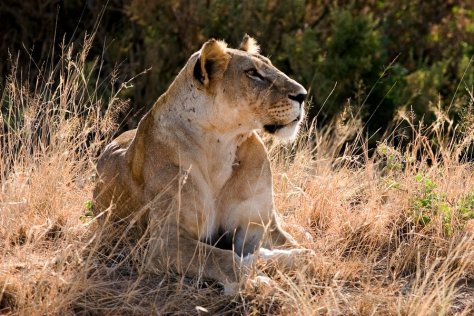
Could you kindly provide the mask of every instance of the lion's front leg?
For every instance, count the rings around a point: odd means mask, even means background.
[[[236,163],[231,178],[226,182],[218,201],[218,206],[220,217],[220,225],[226,232],[231,234],[233,238],[234,251],[243,257],[261,247],[268,248],[285,245],[292,247],[297,246],[293,238],[280,227],[276,213],[274,209],[271,168],[267,153],[261,140],[257,134],[252,134],[239,146],[236,156]]]

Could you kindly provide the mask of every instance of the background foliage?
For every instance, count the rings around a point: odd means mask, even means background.
[[[466,0],[403,0],[391,1],[377,0],[355,1],[303,0],[266,0],[250,1],[216,0],[197,1],[185,0],[110,0],[106,6],[99,1],[25,1],[5,0],[0,3],[0,68],[4,77],[10,72],[9,57],[24,59],[24,78],[32,78],[44,60],[59,58],[54,53],[61,42],[81,41],[85,33],[97,29],[96,43],[89,53],[90,63],[99,56],[104,60],[103,73],[110,73],[118,64],[123,78],[118,78],[115,84],[120,85],[124,80],[151,68],[148,72],[136,79],[134,87],[123,92],[122,97],[130,98],[132,106],[126,118],[125,128],[133,127],[144,113],[167,87],[192,52],[196,51],[210,37],[225,39],[232,46],[236,46],[246,32],[258,39],[264,55],[269,55],[276,66],[306,86],[311,92],[310,120],[315,117],[319,125],[327,123],[348,107],[352,114],[360,114],[365,131],[371,142],[378,140],[384,132],[390,131],[400,114],[407,110],[415,122],[422,118],[428,123],[434,121],[439,113],[447,113],[454,122],[473,113],[467,93],[474,85],[474,74],[472,60],[474,53],[474,2]]]

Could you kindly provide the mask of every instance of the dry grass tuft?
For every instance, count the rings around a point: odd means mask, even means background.
[[[218,283],[194,280],[166,271],[144,272],[142,261],[147,250],[147,238],[138,243],[123,231],[98,225],[91,212],[91,190],[97,154],[115,130],[117,115],[127,104],[118,97],[122,86],[111,96],[101,95],[100,63],[85,62],[91,41],[89,37],[80,52],[64,46],[61,62],[53,68],[42,71],[35,86],[24,86],[15,72],[7,79],[2,96],[1,129],[0,252],[3,258],[0,267],[0,313],[24,315],[37,314],[244,314],[418,315],[449,314],[469,315],[474,311],[474,165],[462,159],[467,146],[472,142],[474,131],[467,131],[462,137],[448,138],[441,121],[431,127],[412,128],[413,139],[402,149],[392,145],[389,138],[369,154],[368,146],[358,136],[355,145],[348,146],[345,140],[357,134],[357,119],[342,120],[324,130],[309,130],[302,134],[298,142],[288,148],[271,144],[277,207],[285,219],[286,228],[306,247],[316,251],[317,258],[302,263],[300,269],[292,273],[274,272],[275,287],[271,288],[249,284],[235,297],[224,296]],[[111,84],[116,85],[112,75]]]

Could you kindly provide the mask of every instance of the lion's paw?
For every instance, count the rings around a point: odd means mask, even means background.
[[[309,249],[298,248],[296,249],[275,249],[271,250],[264,248],[260,248],[258,252],[258,256],[266,262],[275,263],[281,267],[287,269],[292,269],[296,267],[303,262],[301,260],[306,260],[312,257],[316,256],[315,252]]]

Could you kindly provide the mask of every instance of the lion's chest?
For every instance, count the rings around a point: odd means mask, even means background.
[[[196,171],[194,175],[198,181],[204,202],[203,218],[200,231],[202,232],[200,239],[205,240],[215,234],[218,227],[218,213],[217,201],[219,196],[224,189],[226,184],[232,176],[235,162],[236,149],[232,148],[227,148],[227,150],[210,150],[206,156],[200,163],[201,166]]]
[[[214,146],[209,146],[205,153],[203,161],[199,162],[203,165],[201,169],[203,175],[206,179],[210,190],[215,198],[217,197],[227,181],[232,175],[233,167],[235,160],[237,147],[234,143],[228,144],[223,144],[221,139],[217,138],[214,142]]]

